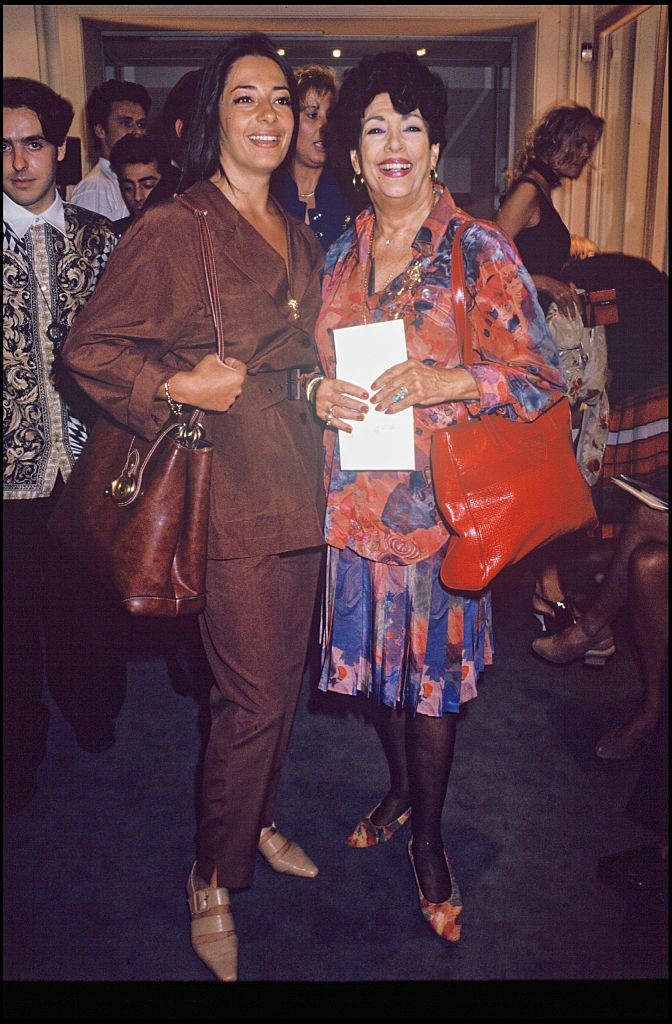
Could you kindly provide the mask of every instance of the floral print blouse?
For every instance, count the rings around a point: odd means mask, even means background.
[[[468,316],[473,338],[474,362],[469,368],[479,389],[480,399],[465,403],[470,416],[490,413],[531,421],[559,398],[565,387],[557,349],[550,335],[531,280],[509,238],[494,225],[475,221],[463,234]],[[451,284],[451,251],[454,234],[467,215],[456,207],[448,189],[437,183],[438,200],[415,238],[413,248],[423,270],[419,280],[399,298],[403,272],[378,294],[367,295],[371,271],[369,256],[375,222],[372,208],[365,209],[327,253],[322,295],[322,309],[315,330],[323,371],[329,377],[337,376],[332,329],[404,317],[408,357],[439,367],[460,366],[455,330]],[[343,471],[340,466],[337,430],[325,430],[325,482],[328,494],[325,533],[328,544],[340,549],[347,548],[372,561],[409,564],[429,558],[444,544],[450,533],[436,508],[430,474],[431,434],[456,422],[456,404],[448,403],[414,409],[416,471],[390,472]]]

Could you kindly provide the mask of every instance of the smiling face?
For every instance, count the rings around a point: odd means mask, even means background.
[[[229,181],[234,186],[243,185],[250,175],[268,176],[280,165],[290,146],[294,125],[289,88],[282,70],[272,59],[251,54],[236,61],[230,69],[219,103],[220,127],[220,161]]]
[[[40,121],[35,112],[26,107],[14,108],[4,107],[3,112],[3,190],[14,202],[36,215],[48,209],[56,199],[56,176],[57,164],[65,155],[65,145],[57,147],[45,139]]]
[[[549,161],[558,176],[576,180],[582,172],[599,140],[598,128],[590,122],[585,122],[574,138],[568,136],[564,141],[560,151]]]
[[[319,95],[313,88],[307,91],[301,110],[295,156],[296,162],[312,169],[318,169],[324,166],[327,157],[324,139],[324,130],[326,126],[329,113],[334,103],[334,97],[329,93]]]
[[[431,171],[437,164],[439,153],[439,143],[430,144],[427,125],[418,109],[403,115],[394,109],[388,93],[377,95],[364,112],[359,149],[351,151],[351,159],[355,172],[363,175],[370,196],[375,205],[393,199],[411,201],[431,195]]]

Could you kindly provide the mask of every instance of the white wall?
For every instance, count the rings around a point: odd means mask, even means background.
[[[45,81],[39,59],[37,37],[37,29],[35,21],[35,7],[31,5],[3,5],[3,74],[8,77],[27,77]]]

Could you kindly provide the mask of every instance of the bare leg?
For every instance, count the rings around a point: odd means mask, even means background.
[[[542,565],[535,588],[535,594],[552,603],[564,601],[564,588],[561,581],[557,562],[551,560]]]
[[[637,548],[650,542],[668,546],[668,513],[651,509],[638,501],[629,518],[620,533],[606,577],[595,602],[576,622],[551,638],[534,641],[533,648],[541,656],[557,663],[566,663],[583,654],[588,649],[593,638],[600,644],[608,646],[611,641],[609,627],[614,618],[628,603],[631,559]]]
[[[581,618],[581,626],[586,636],[594,636],[606,625],[612,621],[616,614],[625,607],[628,599],[628,590],[631,556],[637,547],[648,542],[653,542],[666,545],[668,541],[668,514],[651,509],[642,503],[638,502],[619,535],[605,580],[593,605]]]
[[[639,656],[643,680],[643,703],[630,720],[607,734],[598,743],[597,752],[599,756],[618,759],[631,756],[653,735],[661,715],[665,694],[665,664],[669,638],[667,585],[669,558],[669,548],[666,544],[648,543],[639,546],[631,553],[628,580],[629,602],[633,635]]]
[[[413,845],[413,855],[419,882],[425,897],[432,903],[443,902],[451,896],[450,876],[444,857],[444,846],[441,831],[441,819],[453,757],[456,732],[457,714],[448,713],[438,718],[417,714],[407,721],[407,751],[411,789]]]

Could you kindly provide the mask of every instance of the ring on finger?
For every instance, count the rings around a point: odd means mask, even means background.
[[[325,425],[329,427],[332,421],[334,409],[334,405],[331,405],[328,411],[327,416],[325,420]]]
[[[405,385],[401,385],[399,389],[393,394],[392,399],[393,404],[399,402],[408,396],[409,392]]]

